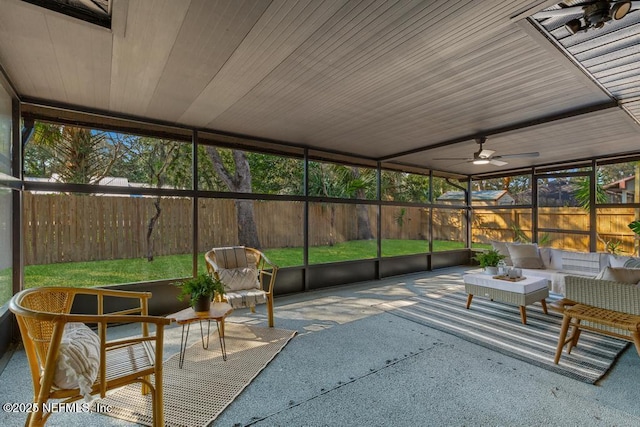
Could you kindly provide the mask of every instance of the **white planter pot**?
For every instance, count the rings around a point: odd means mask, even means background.
[[[484,270],[484,274],[495,276],[493,275],[497,275],[498,271],[498,268],[496,267],[485,267]]]

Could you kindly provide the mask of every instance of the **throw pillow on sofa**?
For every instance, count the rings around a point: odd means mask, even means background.
[[[504,261],[507,266],[513,266],[513,263],[506,242],[496,241],[491,240],[491,242],[493,249],[497,251],[499,254],[504,256]]]
[[[640,258],[629,256],[609,255],[609,267],[621,268],[620,267],[636,269],[640,269]]]
[[[520,268],[537,269],[544,269],[545,267],[540,257],[540,256],[537,244],[506,244],[514,267]]]
[[[640,269],[640,259],[632,257],[626,261],[623,267],[631,269]]]
[[[640,269],[621,268],[609,267],[605,267],[596,277],[596,279],[606,280],[629,284],[637,284],[640,280]]]
[[[631,259],[632,258],[628,256],[612,255],[612,253],[609,257],[609,266],[612,267],[618,268],[623,267],[625,267],[625,263]]]

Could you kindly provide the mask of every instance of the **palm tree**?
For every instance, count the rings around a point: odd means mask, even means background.
[[[59,181],[67,183],[92,184],[98,183],[101,179],[109,175],[116,162],[123,156],[124,144],[120,135],[84,128],[38,122],[35,125],[35,131],[31,140],[32,148],[25,150],[25,164],[38,168],[37,175],[47,174],[51,175],[56,174]]]

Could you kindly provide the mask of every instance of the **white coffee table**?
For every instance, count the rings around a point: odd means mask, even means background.
[[[465,290],[468,295],[466,308],[469,309],[474,295],[482,296],[491,300],[519,306],[520,310],[522,324],[526,324],[526,305],[530,305],[537,301],[541,303],[544,313],[547,314],[547,308],[545,298],[549,297],[548,281],[546,278],[530,276],[518,281],[513,282],[508,280],[497,279],[490,275],[484,274],[466,274],[462,277],[465,284]]]

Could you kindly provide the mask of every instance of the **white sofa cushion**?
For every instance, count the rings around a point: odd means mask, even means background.
[[[601,253],[591,253],[566,251],[562,251],[562,272],[574,272],[583,274],[591,274],[595,276],[597,274],[607,265],[601,265]]]
[[[507,244],[508,249],[514,266],[519,268],[538,269],[542,269],[545,267],[540,257],[537,244]]]

